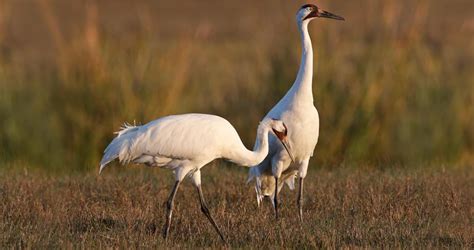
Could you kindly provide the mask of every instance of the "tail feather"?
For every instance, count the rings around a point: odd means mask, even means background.
[[[286,183],[290,190],[294,190],[295,188],[295,180],[298,172],[296,170],[288,173],[283,176],[282,175],[282,180],[283,178],[285,185]]]
[[[251,167],[249,171],[249,175],[246,183],[249,184],[254,178],[256,182],[255,185],[255,189],[257,202],[257,206],[260,207],[260,205],[263,200],[264,196],[262,193],[261,187],[261,183],[260,172],[258,167]]]
[[[128,124],[130,123],[125,123],[121,126],[119,131],[114,132],[115,135],[116,133],[118,138],[119,137],[128,133],[138,130],[139,126],[136,125],[134,121],[134,125]]]
[[[99,170],[99,176],[101,174],[106,165],[107,164],[101,164]]]
[[[104,151],[103,157],[100,163],[99,175],[107,165],[114,160],[118,158],[121,163],[127,163],[133,159],[133,157],[131,154],[131,149],[133,145],[137,135],[137,131],[139,130],[139,126],[131,125],[126,123],[120,128],[122,129],[114,134],[118,134],[107,147]]]

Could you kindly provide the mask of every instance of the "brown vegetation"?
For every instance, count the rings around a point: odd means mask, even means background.
[[[83,171],[95,168],[103,149],[123,122],[145,123],[162,115],[187,112],[202,112],[222,115],[234,124],[248,146],[253,144],[257,124],[263,116],[289,88],[295,78],[300,58],[300,46],[294,16],[297,9],[304,1],[280,0],[226,2],[210,0],[158,1],[119,1],[2,0],[0,6],[0,163],[28,162],[31,167],[63,172],[64,164]],[[394,1],[336,1],[320,0],[316,4],[346,18],[346,22],[316,21],[310,25],[316,56],[314,88],[315,102],[321,117],[320,139],[313,163],[330,165],[345,161],[354,162],[412,163],[441,161],[448,163],[471,164],[474,160],[474,85],[473,0]]]
[[[235,247],[257,247],[261,248],[282,247],[289,248],[312,247],[407,247],[422,248],[439,247],[474,248],[473,206],[474,188],[474,177],[472,169],[416,171],[412,170],[361,170],[347,169],[311,171],[306,183],[305,221],[301,226],[296,215],[296,194],[285,189],[282,195],[281,219],[275,222],[269,201],[257,210],[253,187],[245,184],[245,173],[242,169],[216,164],[203,169],[203,188],[211,210],[231,245]],[[194,187],[188,181],[181,187],[176,198],[176,207],[168,244],[161,238],[161,230],[164,223],[165,201],[172,185],[171,174],[162,170],[109,168],[102,176],[90,175],[54,178],[32,173],[0,173],[0,247],[31,247],[35,248],[72,246],[93,247],[155,247],[159,246],[180,247],[221,247],[220,239],[200,210]]]
[[[110,167],[101,178],[95,174],[102,151],[124,121],[142,123],[166,114],[190,112],[214,113],[225,117],[237,128],[246,145],[252,145],[259,120],[290,87],[299,66],[300,48],[294,14],[303,1],[286,0],[236,1],[201,0],[163,1],[126,1],[0,0],[0,247],[110,247],[167,246],[172,247],[221,246],[218,236],[200,212],[194,188],[185,183],[177,194],[176,209],[169,242],[165,244],[160,235],[164,219],[164,203],[172,184],[171,176],[161,170],[122,170]],[[252,185],[244,185],[245,170],[221,165],[203,169],[203,188],[211,209],[233,247],[341,247],[345,246],[430,248],[434,247],[474,248],[473,187],[474,137],[474,24],[472,0],[367,0],[363,1],[321,0],[316,4],[346,18],[346,22],[317,21],[309,26],[316,54],[314,88],[315,103],[321,118],[320,138],[306,183],[305,223],[300,225],[295,214],[295,194],[284,190],[282,197],[282,219],[275,222],[268,201],[262,209],[257,209]],[[431,166],[440,162],[446,163],[444,170]],[[377,170],[367,164],[390,167]]]

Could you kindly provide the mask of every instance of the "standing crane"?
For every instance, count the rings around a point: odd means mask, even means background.
[[[267,156],[269,148],[268,136],[271,131],[287,148],[286,136],[288,132],[283,122],[270,118],[263,119],[257,128],[257,136],[254,151],[248,150],[244,145],[234,127],[225,119],[219,116],[203,114],[184,114],[163,117],[141,126],[133,126],[125,124],[105,150],[100,165],[99,174],[112,161],[118,158],[122,164],[132,163],[143,164],[153,167],[160,167],[174,170],[175,183],[167,201],[166,222],[163,231],[163,236],[166,240],[168,235],[172,217],[175,195],[182,180],[187,176],[191,177],[199,195],[201,209],[221,238],[225,242],[224,237],[211,215],[204,199],[201,187],[201,176],[200,169],[207,164],[217,158],[224,158],[243,166],[250,166],[258,164]]]
[[[317,18],[329,18],[339,20],[344,20],[344,18],[323,10],[312,4],[306,4],[299,9],[296,16],[298,27],[302,41],[302,55],[301,64],[295,81],[293,85],[283,98],[273,107],[265,117],[272,117],[283,121],[288,127],[288,142],[291,147],[289,152],[286,152],[282,146],[277,143],[275,137],[271,136],[269,141],[270,145],[270,150],[268,155],[265,160],[251,168],[249,172],[249,182],[255,177],[256,181],[255,187],[257,195],[257,201],[259,206],[264,197],[271,197],[276,217],[278,219],[278,193],[286,182],[291,189],[294,189],[295,175],[299,175],[299,189],[297,201],[299,212],[299,217],[302,222],[303,216],[303,182],[307,172],[309,161],[312,156],[318,140],[319,132],[319,114],[313,103],[312,83],[313,71],[313,52],[312,45],[308,30],[308,23]],[[290,151],[294,157],[293,164],[290,158]]]

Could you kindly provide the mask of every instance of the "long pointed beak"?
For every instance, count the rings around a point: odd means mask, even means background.
[[[333,19],[340,20],[344,21],[345,19],[342,17],[331,13],[323,10],[319,10],[321,11],[318,11],[316,15],[317,17],[328,18]]]
[[[293,155],[290,150],[292,148],[289,145],[288,140],[287,142],[286,138],[282,140],[280,140],[285,149],[290,157],[293,163],[295,163],[295,159]]]

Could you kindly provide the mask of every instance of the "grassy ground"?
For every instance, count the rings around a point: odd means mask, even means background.
[[[26,162],[32,167],[60,171],[64,164],[86,172],[99,161],[103,150],[123,122],[142,124],[167,114],[195,112],[211,113],[223,116],[233,124],[248,147],[253,145],[257,123],[289,89],[296,76],[301,58],[301,47],[295,19],[296,10],[306,1],[272,0],[228,2],[212,0],[154,1],[106,1],[94,0],[66,2],[62,0],[2,0],[0,6],[0,163]],[[345,22],[318,19],[309,26],[315,52],[314,75],[314,97],[321,119],[321,133],[314,161],[315,165],[338,165],[342,161],[400,163],[441,162],[461,164],[474,163],[474,42],[473,0],[395,0],[375,1],[318,0],[313,3],[347,18]]]
[[[295,192],[284,191],[282,195],[282,219],[274,221],[269,201],[257,209],[252,185],[244,185],[246,174],[242,169],[215,164],[204,169],[203,176],[204,190],[210,208],[232,247],[332,247],[437,247],[474,248],[473,212],[474,178],[473,170],[468,168],[448,171],[439,170],[378,170],[374,169],[360,170],[341,168],[334,170],[312,170],[307,178],[306,189],[305,222],[301,225],[296,217]],[[199,210],[197,194],[189,181],[180,187],[176,200],[176,209],[168,243],[164,242],[160,235],[164,220],[164,203],[172,184],[170,173],[160,170],[143,170],[110,168],[100,177],[93,174],[64,177],[49,177],[38,173],[1,172],[0,180],[0,247],[62,247],[66,246],[99,247],[164,247],[220,247],[221,242],[211,226]]]
[[[141,124],[167,114],[194,112],[213,113],[227,118],[235,127],[248,147],[253,145],[257,123],[291,86],[299,66],[301,47],[294,14],[304,1],[273,0],[229,2],[212,0],[154,1],[124,1],[0,0],[0,247],[131,246],[207,247],[222,246],[217,235],[199,210],[197,195],[190,184],[183,185],[177,197],[177,207],[168,244],[162,240],[160,233],[164,220],[164,203],[172,185],[171,175],[160,170],[131,170],[107,169],[103,177],[96,176],[95,169],[115,130],[125,121]],[[295,215],[295,193],[285,190],[282,195],[282,219],[275,223],[269,204],[257,210],[252,186],[244,185],[246,174],[242,169],[217,165],[205,167],[203,188],[211,209],[233,247],[287,247],[398,246],[428,248],[432,246],[473,248],[474,146],[474,55],[473,0],[368,0],[364,1],[318,0],[317,5],[347,18],[345,22],[318,20],[309,26],[315,52],[314,98],[321,118],[321,132],[306,189],[305,223],[300,225]],[[422,162],[445,162],[446,171],[431,167],[399,170],[364,167],[366,163],[416,165]],[[348,161],[358,167],[327,170]],[[324,166],[317,172],[314,166]],[[466,166],[458,170],[454,165]]]

